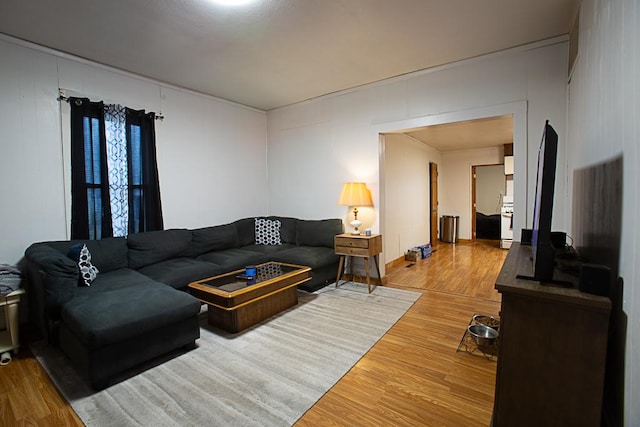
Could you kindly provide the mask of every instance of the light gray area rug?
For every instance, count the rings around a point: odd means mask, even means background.
[[[201,315],[201,335],[196,348],[96,393],[81,380],[60,352],[44,345],[32,345],[33,352],[84,423],[89,426],[286,426],[293,424],[349,370],[403,315],[419,297],[419,293],[377,286],[370,295],[365,285],[348,282],[336,288],[332,284],[313,294],[299,293],[299,305],[235,336],[206,325],[206,310]]]

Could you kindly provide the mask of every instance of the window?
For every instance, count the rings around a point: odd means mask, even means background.
[[[71,239],[98,239],[114,236],[124,236],[133,233],[163,229],[163,225],[155,148],[155,114],[116,105],[105,105],[101,102],[92,102],[84,98],[70,98],[71,112],[71,140],[72,194]]]

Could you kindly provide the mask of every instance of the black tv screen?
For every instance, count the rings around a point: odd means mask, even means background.
[[[538,154],[538,163],[532,234],[531,240],[533,264],[533,279],[542,282],[552,282],[555,260],[555,251],[552,244],[551,235],[551,229],[554,195],[556,168],[558,135],[547,120],[545,124]]]

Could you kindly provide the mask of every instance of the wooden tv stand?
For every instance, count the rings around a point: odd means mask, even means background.
[[[500,337],[492,426],[539,426],[546,425],[569,426],[600,426],[609,321],[611,306],[609,298],[589,294],[578,291],[576,278],[568,275],[557,279],[573,281],[576,285],[572,288],[542,285],[538,282],[515,278],[518,274],[531,275],[531,247],[514,243],[509,252],[494,287],[502,294]]]

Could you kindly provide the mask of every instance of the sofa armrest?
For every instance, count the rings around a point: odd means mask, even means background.
[[[30,246],[25,252],[25,276],[26,274],[30,314],[31,319],[40,329],[46,338],[50,340],[51,324],[60,318],[60,311],[62,306],[74,297],[79,282],[79,269],[75,262],[59,251],[43,243],[37,243]]]

